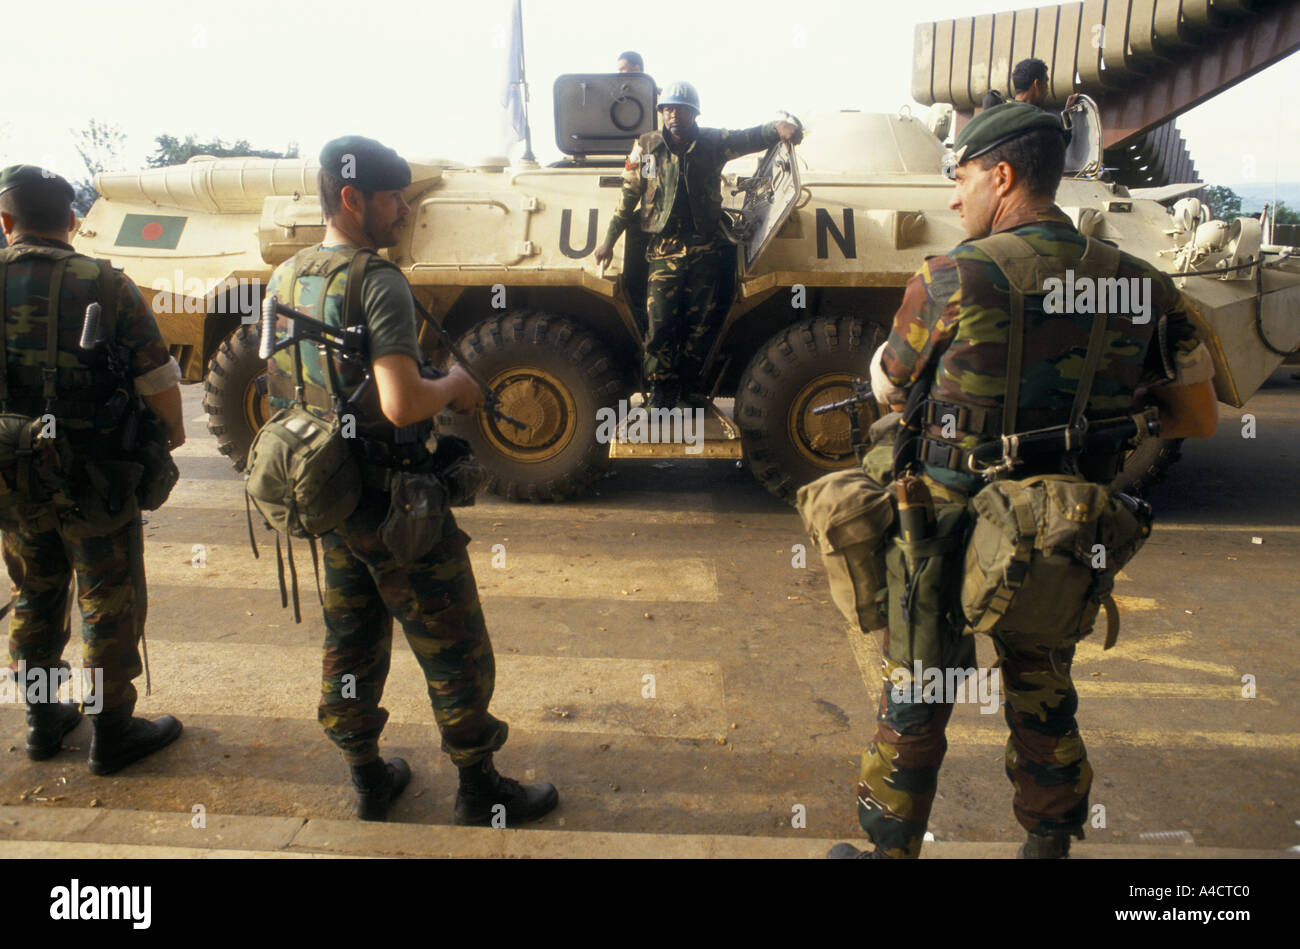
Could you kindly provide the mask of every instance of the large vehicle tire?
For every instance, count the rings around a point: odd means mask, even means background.
[[[755,355],[741,378],[734,408],[750,469],[771,493],[793,503],[798,488],[823,475],[856,464],[849,417],[842,410],[815,417],[812,409],[853,395],[852,379],[866,378],[880,329],[857,316],[820,317],[794,324],[771,338]],[[879,414],[875,402],[858,407],[858,417],[862,435]]]
[[[208,415],[208,430],[215,436],[220,452],[229,457],[236,471],[243,471],[254,435],[274,412],[266,395],[264,381],[266,361],[258,357],[260,330],[257,324],[241,326],[224,341],[210,361],[205,381],[204,408]]]
[[[478,412],[471,417],[443,414],[444,428],[467,439],[489,474],[488,490],[508,500],[556,501],[583,494],[607,470],[609,445],[597,442],[598,409],[615,406],[621,392],[620,378],[612,359],[594,336],[572,320],[542,312],[517,310],[477,326],[460,339],[460,348],[466,359],[498,394],[501,411],[526,424],[522,430]]]
[[[1126,457],[1123,467],[1111,485],[1114,490],[1136,496],[1145,496],[1149,490],[1164,479],[1169,468],[1180,458],[1182,439],[1151,438],[1144,441]]]

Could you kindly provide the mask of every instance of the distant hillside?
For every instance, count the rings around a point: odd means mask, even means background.
[[[1274,186],[1272,182],[1253,181],[1248,183],[1226,185],[1242,197],[1243,213],[1258,213],[1266,203],[1271,203],[1274,199]],[[1293,209],[1300,209],[1300,182],[1289,181],[1277,183],[1277,199]]]

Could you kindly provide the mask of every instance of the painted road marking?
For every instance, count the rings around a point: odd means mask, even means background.
[[[634,735],[664,738],[714,739],[727,734],[722,668],[716,661],[547,657],[496,653],[496,686],[490,710],[513,727],[526,730]],[[150,638],[149,646],[155,701],[173,715],[220,715],[315,720],[320,688],[321,650],[318,646],[176,642]],[[424,676],[409,648],[395,648],[382,702],[393,722],[434,726]],[[653,676],[654,697],[643,696],[649,685],[646,676]]]
[[[657,560],[622,558],[603,558],[586,561],[562,559],[551,553],[509,550],[505,568],[492,568],[493,552],[486,543],[473,543],[470,555],[480,595],[486,598],[604,599],[643,602],[716,602],[720,597],[715,564],[702,559]],[[238,603],[240,591],[279,590],[272,544],[261,544],[262,560],[254,559],[247,544],[212,544],[162,543],[152,539],[146,542],[145,565],[149,588],[221,589],[230,592],[232,603]],[[300,594],[305,605],[315,582],[306,541],[299,540],[293,557],[298,569]],[[7,583],[7,573],[0,567],[0,577]],[[204,566],[195,566],[201,556]]]
[[[538,504],[508,502],[484,495],[471,507],[454,509],[455,517],[473,532],[499,523],[506,527],[515,522],[560,521],[593,526],[607,523],[632,530],[641,525],[675,524],[710,525],[717,523],[712,496],[703,492],[688,492],[671,496],[672,510],[655,510],[669,500],[664,494],[638,493],[620,494],[611,504],[599,499],[586,499],[578,503]],[[171,516],[192,512],[236,512],[244,516],[244,478],[232,474],[231,478],[187,478],[183,474],[163,508],[149,515],[151,527],[167,527]],[[258,526],[259,516],[253,510],[254,523]],[[212,458],[213,452],[205,452],[202,457]]]

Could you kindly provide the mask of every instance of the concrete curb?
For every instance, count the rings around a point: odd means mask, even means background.
[[[366,857],[587,859],[592,858],[638,859],[693,858],[748,859],[820,859],[837,840],[795,837],[753,837],[469,828],[442,825],[380,824],[336,820],[207,814],[205,828],[193,828],[191,813],[11,806],[0,806],[0,858],[169,858],[267,858]],[[1085,842],[1074,845],[1071,856],[1086,859],[1251,859],[1296,856],[1283,851],[1140,844],[1104,844]],[[926,844],[925,857],[939,859],[1014,858],[1018,842],[937,842]]]

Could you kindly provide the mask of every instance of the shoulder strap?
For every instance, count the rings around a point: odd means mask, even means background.
[[[371,258],[378,258],[377,254],[367,249],[361,249],[354,255],[347,268],[345,297],[341,318],[342,324],[345,328],[354,324],[354,317],[362,312],[362,297],[365,272]]]
[[[1006,383],[1002,415],[1002,434],[1013,434],[1015,430],[1022,373],[1024,338],[1024,297],[1026,280],[1031,278],[1023,263],[1028,257],[1037,258],[1037,254],[1028,242],[1011,232],[1001,232],[971,243],[987,255],[1008,279],[1010,299],[1010,324],[1008,332],[1008,355]],[[1033,291],[1038,287],[1030,285]]]
[[[7,411],[7,403],[9,398],[7,380],[7,321],[6,288],[7,257],[0,255],[0,411]]]
[[[1073,428],[1084,415],[1104,346],[1106,314],[1096,313],[1093,318],[1086,354],[1070,415],[1069,424]],[[1083,260],[1095,266],[1097,270],[1112,278],[1117,274],[1121,258],[1119,250],[1092,237],[1087,237],[1087,245]]]
[[[106,325],[110,331],[103,334],[105,338],[115,342],[117,338],[117,323],[120,300],[121,283],[116,278],[113,266],[109,260],[96,258],[95,262],[99,269],[99,300]]]
[[[47,407],[57,397],[58,319],[63,279],[70,255],[56,260],[52,271],[49,292],[47,316],[46,357],[45,364],[42,368],[43,382],[43,396],[47,401]]]

